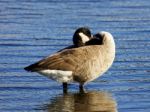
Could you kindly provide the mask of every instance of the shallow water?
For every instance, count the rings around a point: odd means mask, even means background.
[[[93,0],[95,1],[85,0],[81,1],[77,0],[70,0],[69,2],[65,0],[41,0],[1,0],[0,3],[0,112],[18,112],[22,111],[27,112],[42,112],[46,111],[51,112],[77,112],[94,111],[125,112],[150,112],[150,13],[150,1],[146,0]],[[93,34],[99,31],[104,30],[112,33],[114,36],[116,44],[116,59],[111,69],[98,79],[85,86],[87,92],[84,94],[78,94],[78,84],[73,84],[69,85],[69,94],[63,94],[61,84],[55,82],[35,73],[29,73],[23,70],[24,67],[34,62],[67,46],[72,44],[72,36],[75,30],[80,26],[89,26],[92,30]]]

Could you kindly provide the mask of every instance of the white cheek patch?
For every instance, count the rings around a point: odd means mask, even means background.
[[[72,71],[68,71],[56,70],[42,70],[37,72],[53,80],[55,80],[62,83],[65,82],[72,82],[73,80]]]
[[[81,38],[83,43],[87,43],[85,42],[89,41],[89,37],[82,33],[79,33],[79,35]]]

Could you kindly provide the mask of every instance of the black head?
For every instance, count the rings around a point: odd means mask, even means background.
[[[73,42],[76,47],[84,46],[86,42],[92,38],[91,32],[89,28],[85,27],[82,27],[78,28],[75,32],[73,36]],[[85,38],[84,39],[84,37],[85,37]]]
[[[102,45],[103,43],[103,36],[99,33],[98,33],[94,35],[93,38],[86,42],[86,45]]]

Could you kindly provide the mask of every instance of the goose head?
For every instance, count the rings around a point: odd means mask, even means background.
[[[93,43],[94,44],[95,43],[97,45],[110,45],[114,44],[112,45],[116,44],[114,42],[113,35],[112,37],[111,33],[104,31],[102,31],[98,33],[93,36],[93,40],[92,38],[91,41],[94,40]],[[89,40],[89,42],[90,42],[90,41]]]
[[[86,45],[103,45],[103,40],[104,38],[102,34],[100,33],[98,33],[92,36],[94,37],[92,38],[88,41],[87,40]]]
[[[89,41],[92,37],[91,32],[89,28],[85,27],[81,27],[79,28],[75,31],[75,32],[73,36],[73,42],[76,47],[84,46],[88,40]]]
[[[93,36],[93,38],[86,42],[86,45],[102,45],[106,50],[107,48],[107,52],[109,48],[110,51],[115,53],[115,43],[112,35],[111,34],[111,33],[104,31],[102,31],[98,33]]]

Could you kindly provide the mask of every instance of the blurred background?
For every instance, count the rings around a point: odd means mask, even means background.
[[[65,112],[94,111],[125,112],[150,112],[150,0],[81,0],[35,0],[0,0],[0,112],[15,112],[19,111],[32,112],[42,112],[46,111],[53,112]],[[58,83],[36,73],[30,73],[23,70],[24,67],[37,61],[44,57],[49,55],[63,48],[72,44],[72,37],[74,32],[77,28],[82,26],[86,26],[90,28],[93,34],[94,34],[100,31],[107,31],[113,34],[116,44],[116,58],[112,68],[101,77],[85,86],[87,93],[82,96],[78,92],[78,84],[73,84],[69,85],[69,95],[63,95],[61,84]],[[97,107],[89,107],[95,105]],[[92,103],[85,103],[90,102]]]

